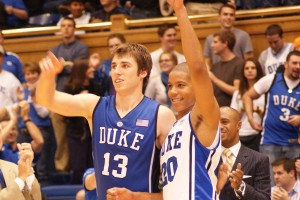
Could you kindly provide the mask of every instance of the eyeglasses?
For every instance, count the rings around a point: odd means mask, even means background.
[[[160,62],[159,63],[172,61],[169,59],[163,59],[158,61]]]

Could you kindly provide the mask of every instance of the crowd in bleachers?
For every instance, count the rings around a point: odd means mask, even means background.
[[[129,16],[133,19],[155,18],[156,17],[169,16],[173,14],[173,10],[167,4],[166,0],[150,0],[146,1],[138,0],[133,0],[129,1],[125,0],[111,0],[107,1],[85,0],[14,0],[16,1],[0,0],[0,28],[3,29],[30,27],[45,25],[51,26],[52,25],[60,24],[61,17],[68,16],[73,17],[77,24],[85,24],[97,22],[109,21],[112,14],[124,14]],[[216,0],[212,1],[202,0],[187,0],[186,5],[189,15],[200,14],[217,13],[221,5],[228,2],[234,4],[237,9],[246,9],[267,8],[271,7],[297,5],[300,4],[300,0],[275,0],[235,0],[231,1],[227,0]]]
[[[265,127],[268,108],[264,99],[268,96],[272,81],[283,81],[275,79],[282,75],[286,67],[287,56],[291,52],[300,50],[300,39],[296,37],[293,43],[284,41],[284,32],[278,24],[270,24],[265,31],[266,41],[270,46],[261,53],[259,58],[253,58],[253,49],[250,36],[247,32],[234,27],[236,9],[248,9],[300,4],[297,0],[275,1],[261,1],[257,0],[249,1],[237,0],[224,6],[222,1],[216,1],[210,5],[212,12],[219,12],[220,31],[206,37],[204,49],[205,62],[210,72],[210,77],[213,84],[215,97],[220,106],[230,106],[240,113],[242,124],[240,131],[240,139],[242,144],[252,149],[268,156],[271,164],[281,157],[296,159],[300,153],[300,136],[298,132],[300,124],[300,98],[293,96],[278,97],[278,104],[288,104],[296,110],[293,116],[291,111],[285,109],[276,117],[290,126],[286,130],[292,130],[288,138],[283,137],[286,141],[278,142],[281,138],[276,134],[266,137],[261,132]],[[79,117],[66,117],[50,111],[46,108],[36,104],[36,87],[40,72],[38,60],[34,63],[22,63],[17,55],[5,50],[3,33],[0,32],[0,129],[4,145],[1,151],[0,159],[18,163],[18,152],[17,143],[30,142],[34,153],[34,165],[36,176],[42,187],[56,184],[52,174],[58,173],[67,174],[71,177],[67,184],[82,184],[82,178],[86,170],[93,167],[91,135],[86,119]],[[56,80],[56,89],[73,95],[85,93],[90,93],[102,96],[115,94],[110,73],[112,59],[101,61],[99,54],[89,54],[88,46],[75,37],[76,25],[96,22],[109,21],[111,15],[120,13],[128,15],[135,19],[151,17],[163,17],[165,11],[171,15],[167,7],[161,7],[162,1],[126,1],[106,0],[95,1],[73,0],[38,1],[34,3],[26,0],[10,1],[17,3],[10,5],[4,0],[0,0],[0,28],[15,28],[28,27],[28,18],[45,13],[50,13],[56,16],[56,20],[52,25],[57,24],[60,28],[62,41],[50,50],[54,55],[63,59],[64,67],[59,73]],[[168,90],[168,75],[175,65],[185,61],[184,56],[175,50],[177,32],[175,26],[170,24],[165,24],[157,28],[161,43],[160,48],[151,53],[153,65],[148,85],[145,89],[145,95],[171,108],[171,104],[167,94]],[[125,37],[117,32],[108,36],[107,45],[110,54],[117,47],[126,42]],[[300,63],[296,63],[294,70],[298,77],[287,83],[288,95],[299,90]],[[194,9],[197,3],[201,3],[201,7],[211,1],[187,1],[187,9],[192,14],[203,13]],[[264,77],[270,77],[271,83],[264,93],[261,88],[266,82],[259,81]],[[251,113],[246,105],[243,96],[249,97],[251,101]],[[273,174],[275,164],[270,165],[270,173]],[[300,169],[298,160],[297,170],[299,183]],[[300,188],[295,188],[297,193],[300,199]],[[256,96],[251,93],[255,89]],[[270,183],[275,186],[274,180]]]

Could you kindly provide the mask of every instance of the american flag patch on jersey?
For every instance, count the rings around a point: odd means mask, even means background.
[[[149,120],[139,119],[137,119],[136,124],[136,126],[148,127],[149,123]]]

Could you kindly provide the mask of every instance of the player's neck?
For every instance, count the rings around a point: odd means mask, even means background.
[[[141,92],[139,95],[128,95],[124,96],[120,95],[116,95],[116,109],[120,117],[123,117],[136,107],[142,100],[144,96]]]

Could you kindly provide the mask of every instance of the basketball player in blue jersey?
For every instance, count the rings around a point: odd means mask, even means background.
[[[243,99],[247,115],[249,122],[254,129],[261,131],[262,137],[260,148],[261,153],[268,155],[271,164],[277,158],[282,157],[295,158],[299,156],[300,148],[300,144],[298,143],[300,120],[300,52],[296,51],[292,51],[287,56],[284,66],[284,72],[280,71],[276,73],[270,74],[262,78],[257,82],[254,85],[249,91],[245,93]],[[263,94],[265,94],[266,102],[262,125],[253,119],[252,101]],[[270,165],[270,174],[272,174],[272,169]]]
[[[152,193],[158,192],[159,162],[159,151],[168,132],[176,120],[171,110],[144,96],[142,92],[147,83],[152,65],[151,57],[148,51],[144,46],[137,44],[125,44],[119,46],[113,53],[111,76],[116,92],[116,96],[101,97],[91,94],[84,94],[72,95],[61,92],[55,90],[55,77],[63,68],[63,60],[59,60],[50,52],[47,57],[40,61],[41,73],[37,90],[37,102],[54,112],[67,116],[81,116],[87,118],[92,134],[94,164],[97,187],[97,200],[106,200],[106,191],[110,188],[114,187],[127,188],[133,191]]]

